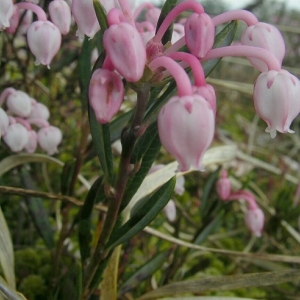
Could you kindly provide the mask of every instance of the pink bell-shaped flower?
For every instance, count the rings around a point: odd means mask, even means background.
[[[72,14],[78,27],[76,34],[80,39],[83,39],[86,34],[89,38],[93,38],[96,33],[100,30],[100,26],[98,21],[96,15],[93,4],[93,0],[73,0],[71,8]]]
[[[104,124],[109,122],[115,115],[118,112],[123,100],[124,96],[124,87],[122,81],[120,77],[117,73],[107,70],[103,69],[97,69],[93,74],[90,82],[89,91],[89,98],[90,104],[94,110],[97,119],[99,123]]]
[[[285,54],[285,43],[283,38],[279,30],[274,26],[270,24],[260,22],[255,25],[250,26],[243,31],[241,38],[241,42],[243,45],[252,46],[256,47],[263,48],[269,51],[276,57],[280,64],[281,64]],[[248,59],[253,66],[257,69],[262,72],[268,71],[268,67],[264,61],[254,58],[248,57]]]
[[[0,107],[0,139],[1,137],[1,136],[5,135],[7,130],[9,126],[9,119],[5,111]]]
[[[24,147],[25,151],[29,153],[34,153],[36,151],[37,145],[37,135],[36,131],[32,130],[28,131],[28,141]]]
[[[50,114],[49,110],[44,104],[37,102],[36,103],[32,105],[32,108],[30,113],[28,117],[30,119],[39,119],[48,120],[50,116]]]
[[[191,168],[198,170],[203,170],[204,168],[201,161],[203,155],[212,142],[214,134],[215,122],[214,112],[208,102],[202,97],[196,94],[189,96],[178,96],[172,97],[159,113],[158,118],[158,130],[160,139],[166,150],[174,156],[179,163],[179,171],[187,171]]]
[[[51,20],[59,29],[60,30],[61,34],[65,35],[69,32],[71,23],[71,11],[69,5],[63,0],[53,0],[55,1],[51,1],[48,8],[51,19]]]
[[[14,123],[9,126],[3,138],[4,141],[13,152],[19,152],[23,150],[28,141],[28,132],[26,128],[22,125],[18,123]]]
[[[261,73],[257,79],[254,88],[254,94],[253,94],[255,109],[258,114],[268,125],[266,132],[269,132],[273,139],[276,135],[276,130],[283,133],[289,132],[290,133],[294,133],[290,128],[291,122],[296,118],[300,111],[300,82],[295,76],[284,70],[277,71],[273,70]]]
[[[15,6],[14,4],[13,9],[13,14],[11,18],[10,19],[10,25],[7,29],[6,27],[6,32],[10,34],[14,34],[17,28],[18,28],[20,17],[19,10],[16,4]]]
[[[61,34],[58,28],[52,23],[48,21],[36,21],[31,24],[27,31],[27,38],[29,47],[32,53],[35,55],[36,59],[35,63],[36,65],[41,64],[49,66],[53,58],[59,50],[61,45]]]
[[[122,23],[111,25],[104,33],[103,41],[104,43],[104,47],[111,61],[116,69],[127,81],[132,82],[136,82],[141,79],[143,74],[146,62],[146,51],[145,46],[141,37],[139,33],[136,28],[129,24],[124,22],[120,22]]]
[[[14,6],[13,1],[11,0],[1,0],[0,11],[0,31],[2,31],[9,27],[10,27],[10,20],[13,14]]]
[[[215,28],[214,24],[211,19],[210,16],[205,13],[198,14],[194,13],[186,20],[185,25],[185,38],[186,44],[192,54],[198,58],[202,58],[212,49],[214,42],[215,32]]]
[[[45,127],[40,129],[37,134],[38,143],[42,149],[46,151],[48,155],[52,155],[58,152],[57,147],[60,143],[62,140],[62,134],[60,129],[56,127],[52,126],[48,126],[50,127]]]
[[[17,90],[12,90],[8,95],[6,102],[6,104],[11,114],[13,114],[22,117],[26,117],[30,114],[32,106],[30,97],[25,93],[21,91]]]
[[[246,225],[253,234],[258,237],[261,237],[264,224],[265,217],[263,211],[259,208],[258,207],[253,209],[248,209],[246,214],[245,217],[245,221]]]
[[[217,193],[221,200],[227,200],[231,193],[231,185],[230,181],[227,176],[227,172],[226,170],[222,170],[221,174],[221,178],[217,181],[216,185]]]

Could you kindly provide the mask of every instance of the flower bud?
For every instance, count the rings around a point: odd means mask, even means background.
[[[62,134],[59,128],[52,126],[48,126],[50,127],[45,127],[40,129],[37,134],[38,143],[42,149],[46,151],[48,155],[52,155],[58,152],[57,147],[60,143],[62,139]]]
[[[245,222],[250,231],[256,236],[259,237],[261,237],[263,228],[264,226],[264,219],[265,219],[263,211],[259,208],[258,207],[254,209],[248,209],[246,214],[245,217]]]
[[[179,163],[179,171],[187,171],[191,168],[198,170],[203,170],[204,168],[201,161],[203,154],[211,144],[214,134],[215,122],[214,113],[208,102],[202,97],[198,95],[193,95],[181,97],[177,96],[171,98],[165,106],[160,110],[158,117],[158,130],[160,139],[165,149],[175,157]]]
[[[186,44],[192,54],[198,58],[202,58],[212,49],[214,42],[215,32],[215,28],[214,24],[211,19],[210,16],[205,13],[198,14],[194,12],[186,21],[184,26],[185,28],[185,36]]]
[[[118,112],[123,100],[124,96],[124,87],[122,81],[120,77],[117,73],[113,72],[103,69],[97,69],[93,74],[90,82],[89,91],[89,98],[90,104],[94,110],[97,119],[99,123],[104,124],[109,122],[115,115]]]
[[[60,48],[61,42],[61,34],[58,28],[52,23],[48,21],[37,21],[32,23],[28,29],[27,34],[27,38],[29,47],[31,51],[36,58],[35,65],[41,64],[49,66],[54,56],[56,55]]]
[[[269,132],[273,139],[276,135],[276,130],[283,133],[289,132],[290,133],[294,132],[289,128],[292,121],[296,118],[300,111],[300,82],[295,76],[284,70],[276,71],[272,70],[270,71],[261,73],[257,79],[254,88],[254,94],[253,94],[255,109],[258,114],[268,125],[266,132]]]
[[[256,47],[263,48],[269,51],[276,57],[280,64],[281,64],[285,54],[285,44],[282,36],[279,30],[275,26],[261,22],[260,22],[255,25],[250,26],[243,31],[241,38],[241,43],[244,45],[252,46]],[[268,71],[268,67],[264,61],[254,58],[248,57],[248,59],[253,66],[257,69],[262,72]]]
[[[16,152],[20,152],[24,148],[28,141],[28,132],[26,128],[22,125],[18,123],[14,123],[9,126],[3,138],[4,141],[11,150],[11,151]]]
[[[5,135],[7,130],[9,126],[9,119],[5,111],[0,107],[0,139],[1,137],[1,136]]]
[[[49,7],[48,6],[50,16],[52,21],[59,29],[61,33],[61,34],[65,35],[69,32],[71,23],[71,11],[69,5],[63,0],[55,0],[50,2]]]
[[[14,9],[14,5],[12,0],[1,0],[0,11],[0,31],[2,31],[9,27],[10,27],[10,20],[13,14]]]
[[[103,41],[104,43],[104,47],[111,61],[118,72],[128,81],[132,82],[136,82],[141,79],[143,74],[146,62],[146,51],[145,46],[141,37],[139,33],[136,28],[125,22],[121,22],[121,23],[110,26],[104,33]]]
[[[227,200],[231,193],[231,185],[230,181],[227,176],[227,171],[225,170],[224,169],[221,173],[221,178],[217,181],[216,185],[217,193],[221,200]]]
[[[21,117],[26,117],[30,114],[32,106],[31,105],[31,100],[29,96],[25,93],[21,91],[15,90],[8,94],[7,101],[6,99],[6,104],[11,114],[14,114]]]

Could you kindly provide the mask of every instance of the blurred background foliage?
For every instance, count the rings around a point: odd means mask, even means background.
[[[217,123],[214,145],[236,144],[240,151],[236,158],[225,165],[236,187],[252,190],[266,215],[265,229],[261,238],[253,238],[244,224],[244,203],[221,203],[215,190],[215,183],[219,176],[220,166],[214,166],[201,173],[186,174],[185,192],[181,195],[173,195],[177,210],[177,216],[174,222],[169,221],[163,212],[152,222],[151,227],[161,232],[198,245],[212,248],[266,254],[265,260],[192,249],[169,242],[144,230],[122,246],[118,275],[119,299],[135,299],[154,288],[173,282],[210,276],[232,275],[267,271],[290,270],[299,268],[297,262],[287,264],[269,259],[267,254],[298,257],[300,252],[299,218],[300,208],[293,204],[299,176],[300,121],[296,119],[292,126],[296,134],[280,134],[273,140],[264,132],[265,124],[255,114],[251,96],[253,83],[258,75],[245,58],[224,58],[207,80],[216,88],[218,102]],[[55,164],[37,163],[24,164],[0,176],[0,186],[20,187],[57,194],[69,195],[83,202],[88,190],[77,180],[72,192],[63,189],[76,159],[86,115],[78,78],[78,61],[82,46],[75,36],[75,27],[73,33],[64,38],[62,49],[49,70],[42,66],[34,66],[33,59],[23,41],[3,33],[0,37],[0,89],[13,86],[26,92],[34,98],[48,106],[51,112],[51,122],[62,130],[64,136],[57,159],[65,163],[64,169]],[[16,285],[18,290],[29,299],[78,299],[73,287],[80,280],[79,267],[80,258],[77,233],[79,207],[70,203],[43,199],[38,197],[0,194],[0,204],[10,231],[14,248]],[[300,24],[299,11],[287,10],[284,2],[265,0],[256,2],[248,7],[260,20],[276,25],[282,31],[287,47],[287,54],[284,61],[285,68],[297,76],[300,76]],[[231,296],[258,299],[300,299],[299,282],[292,282],[269,287],[256,287],[236,289],[231,291],[218,291],[208,292],[203,295]],[[82,162],[80,173],[92,184],[99,174],[99,164],[90,145],[84,156],[90,158]],[[103,223],[104,213],[96,210],[92,213],[92,245]],[[226,10],[226,5],[220,1],[202,1],[208,14],[214,15]],[[166,163],[172,160],[163,149],[156,163]],[[0,161],[12,154],[1,142]],[[129,94],[127,103],[121,108],[126,112],[132,105]],[[244,26],[240,21],[237,40]],[[118,160],[118,151],[114,150],[114,158]],[[94,294],[93,299],[99,299],[99,295]],[[25,59],[19,59],[21,51]]]

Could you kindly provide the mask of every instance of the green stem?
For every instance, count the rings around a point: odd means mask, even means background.
[[[87,295],[89,295],[89,287],[101,261],[105,260],[109,252],[105,250],[105,246],[109,239],[116,223],[119,213],[119,209],[122,202],[127,182],[131,172],[131,164],[130,164],[133,151],[136,140],[140,137],[143,132],[144,131],[140,130],[150,94],[150,85],[146,83],[137,90],[137,102],[134,116],[131,124],[129,128],[123,132],[121,140],[123,149],[121,155],[118,174],[115,186],[115,195],[108,200],[108,208],[102,231],[95,250],[90,262],[86,269],[83,285],[84,286],[82,299],[87,299]]]

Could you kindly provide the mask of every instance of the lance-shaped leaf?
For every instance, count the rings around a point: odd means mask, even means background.
[[[163,252],[157,254],[142,266],[123,283],[119,290],[119,295],[122,295],[131,290],[137,286],[143,281],[152,275],[155,271],[159,269],[162,265],[168,258],[171,252],[171,248],[167,251]]]
[[[80,211],[79,217],[78,230],[78,236],[81,258],[82,264],[84,267],[84,263],[91,253],[90,251],[91,235],[91,218],[93,210],[93,206],[97,200],[97,195],[101,188],[102,179],[100,176],[94,183],[88,193],[83,206]]]
[[[131,238],[153,221],[158,214],[164,207],[168,202],[174,190],[176,179],[173,177],[155,192],[144,205],[140,208],[138,212],[133,216],[122,226],[114,232],[111,237],[106,246],[106,250],[116,247],[116,246],[125,242]]]
[[[11,286],[6,283],[4,279],[0,276],[0,299],[20,300],[26,300],[26,298],[20,293],[19,293],[11,287]],[[4,299],[2,296],[2,295],[6,297]]]
[[[108,28],[107,18],[106,16],[107,14],[103,6],[100,1],[96,0],[93,0],[93,4],[95,11],[102,33]]]

